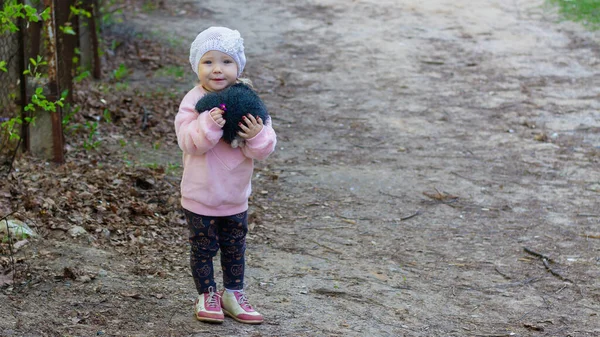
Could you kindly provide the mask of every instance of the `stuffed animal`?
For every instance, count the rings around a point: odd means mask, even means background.
[[[217,107],[224,111],[223,117],[226,122],[223,128],[223,134],[222,139],[234,148],[244,145],[243,139],[237,134],[241,129],[238,124],[242,121],[242,117],[250,114],[256,117],[260,117],[265,123],[269,116],[265,105],[253,89],[246,85],[241,83],[237,83],[222,91],[213,93],[208,93],[201,98],[196,104],[195,109],[200,113],[210,110],[215,107]]]

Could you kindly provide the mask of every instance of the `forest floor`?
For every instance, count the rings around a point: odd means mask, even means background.
[[[574,23],[560,22],[541,0],[455,0],[185,1],[179,0],[154,10],[129,15],[126,23],[113,27],[106,41],[117,41],[105,55],[105,81],[82,83],[75,100],[83,107],[72,122],[99,121],[97,149],[82,150],[87,128],[68,129],[67,163],[59,166],[19,157],[12,173],[0,183],[0,213],[26,222],[39,236],[18,242],[11,262],[6,242],[1,247],[0,336],[595,336],[600,335],[600,37]],[[189,44],[199,31],[214,24],[238,29],[246,41],[247,71],[269,109],[278,137],[277,150],[268,160],[256,164],[248,241],[246,288],[250,300],[266,318],[265,324],[249,327],[228,319],[222,325],[196,322],[191,308],[196,294],[189,270],[187,231],[179,206],[180,153],[172,125],[181,98],[195,83],[187,62]],[[110,71],[123,63],[131,73],[120,81]]]

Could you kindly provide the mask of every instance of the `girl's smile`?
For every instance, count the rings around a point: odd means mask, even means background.
[[[210,92],[218,92],[234,84],[237,79],[238,66],[237,65],[231,56],[219,51],[212,50],[205,53],[200,60],[198,67],[198,78],[200,83],[204,89]]]

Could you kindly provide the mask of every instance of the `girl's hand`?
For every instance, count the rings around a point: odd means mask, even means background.
[[[238,135],[244,139],[250,139],[254,137],[262,130],[263,126],[263,122],[260,117],[256,118],[250,114],[243,117],[239,125],[242,131],[238,131]]]
[[[209,112],[213,120],[222,128],[226,122],[222,115],[224,114],[224,111],[219,108],[216,107],[212,109]]]

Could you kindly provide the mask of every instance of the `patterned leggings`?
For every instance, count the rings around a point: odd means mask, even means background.
[[[189,241],[191,245],[190,263],[195,284],[199,294],[207,292],[209,287],[217,288],[214,280],[213,259],[220,247],[221,250],[221,265],[223,272],[223,283],[225,288],[232,290],[242,290],[243,286],[245,263],[246,235],[248,230],[247,221],[247,212],[230,216],[216,217],[199,215],[184,209],[185,214],[189,229]]]

